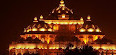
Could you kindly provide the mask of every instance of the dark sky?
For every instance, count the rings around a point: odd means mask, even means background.
[[[38,17],[42,14],[44,15],[42,16],[47,16],[52,10],[53,9],[55,8],[59,5],[59,1],[61,0],[18,0],[12,1],[14,0],[10,0],[8,1],[1,1],[0,10],[1,8],[0,16],[1,14],[1,27],[0,25],[1,29],[1,35],[0,39],[1,37],[0,44],[1,44],[0,47],[0,53],[5,53],[3,52],[7,51],[8,47],[11,42],[12,41],[18,38],[21,32],[22,34],[24,27],[28,26],[33,20],[33,19],[36,15]],[[85,20],[86,18],[86,16],[91,15],[92,19],[92,21],[98,25],[106,35],[105,37],[106,37],[113,40],[115,43],[116,41],[116,35],[115,37],[116,31],[115,33],[116,29],[116,1],[114,0],[65,0],[65,3],[68,8],[73,9],[73,13],[74,11],[80,18],[80,16],[84,17]]]

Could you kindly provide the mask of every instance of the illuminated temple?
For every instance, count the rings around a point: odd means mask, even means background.
[[[25,28],[24,27],[24,31],[20,36],[18,40],[12,42],[9,46],[9,55],[27,55],[31,54],[46,55],[59,55],[63,53],[63,49],[65,49],[69,43],[73,44],[74,46],[70,49],[73,49],[77,47],[80,48],[84,45],[88,45],[93,46],[93,48],[100,51],[100,52],[103,51],[105,53],[108,49],[108,53],[112,53],[112,52],[116,53],[116,45],[111,41],[105,38],[104,39],[105,35],[98,26],[93,23],[90,16],[87,16],[86,20],[85,20],[81,17],[79,18],[75,17],[75,15],[72,10],[66,7],[63,0],[61,0],[59,5],[60,6],[52,10],[52,12],[47,16],[49,17],[43,18],[45,17],[41,15],[40,17],[35,17],[32,23],[33,24],[31,24]]]

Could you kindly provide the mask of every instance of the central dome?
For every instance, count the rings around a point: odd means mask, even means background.
[[[72,15],[74,16],[73,13],[73,11],[65,6],[64,2],[65,1],[61,0],[59,5],[60,6],[52,10],[53,11],[49,14],[48,19],[52,20],[55,19],[55,20],[59,18],[58,17],[61,15],[65,15],[64,14],[70,18],[68,19],[73,18]]]

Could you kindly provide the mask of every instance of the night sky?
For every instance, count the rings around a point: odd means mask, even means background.
[[[7,50],[10,43],[16,39],[19,38],[20,33],[22,33],[24,28],[28,26],[28,25],[32,23],[33,19],[36,15],[38,17],[42,14],[44,16],[48,16],[48,15],[52,10],[53,9],[59,6],[59,1],[61,0],[18,0],[12,1],[14,0],[10,0],[8,1],[1,1],[0,10],[1,8],[0,16],[1,24],[0,28],[1,27],[0,45],[0,53],[4,53],[9,50]],[[116,29],[116,1],[114,0],[65,0],[65,4],[68,8],[73,9],[73,12],[78,15],[77,16],[81,17],[81,16],[85,19],[87,18],[85,17],[89,15],[93,18],[91,18],[94,23],[97,24],[106,35],[105,37],[108,37],[106,38],[113,40],[116,44],[116,35],[115,37],[116,31],[115,33]]]

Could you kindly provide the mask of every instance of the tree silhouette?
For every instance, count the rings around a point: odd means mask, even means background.
[[[73,46],[69,44],[65,50],[64,53],[66,55],[99,55],[99,51],[95,50],[94,50],[92,46],[85,45],[80,49],[77,48],[77,47],[73,50],[68,48],[72,47]]]
[[[81,51],[81,55],[99,55],[99,52],[98,51],[93,49],[92,46],[84,45],[82,49],[80,49]]]

